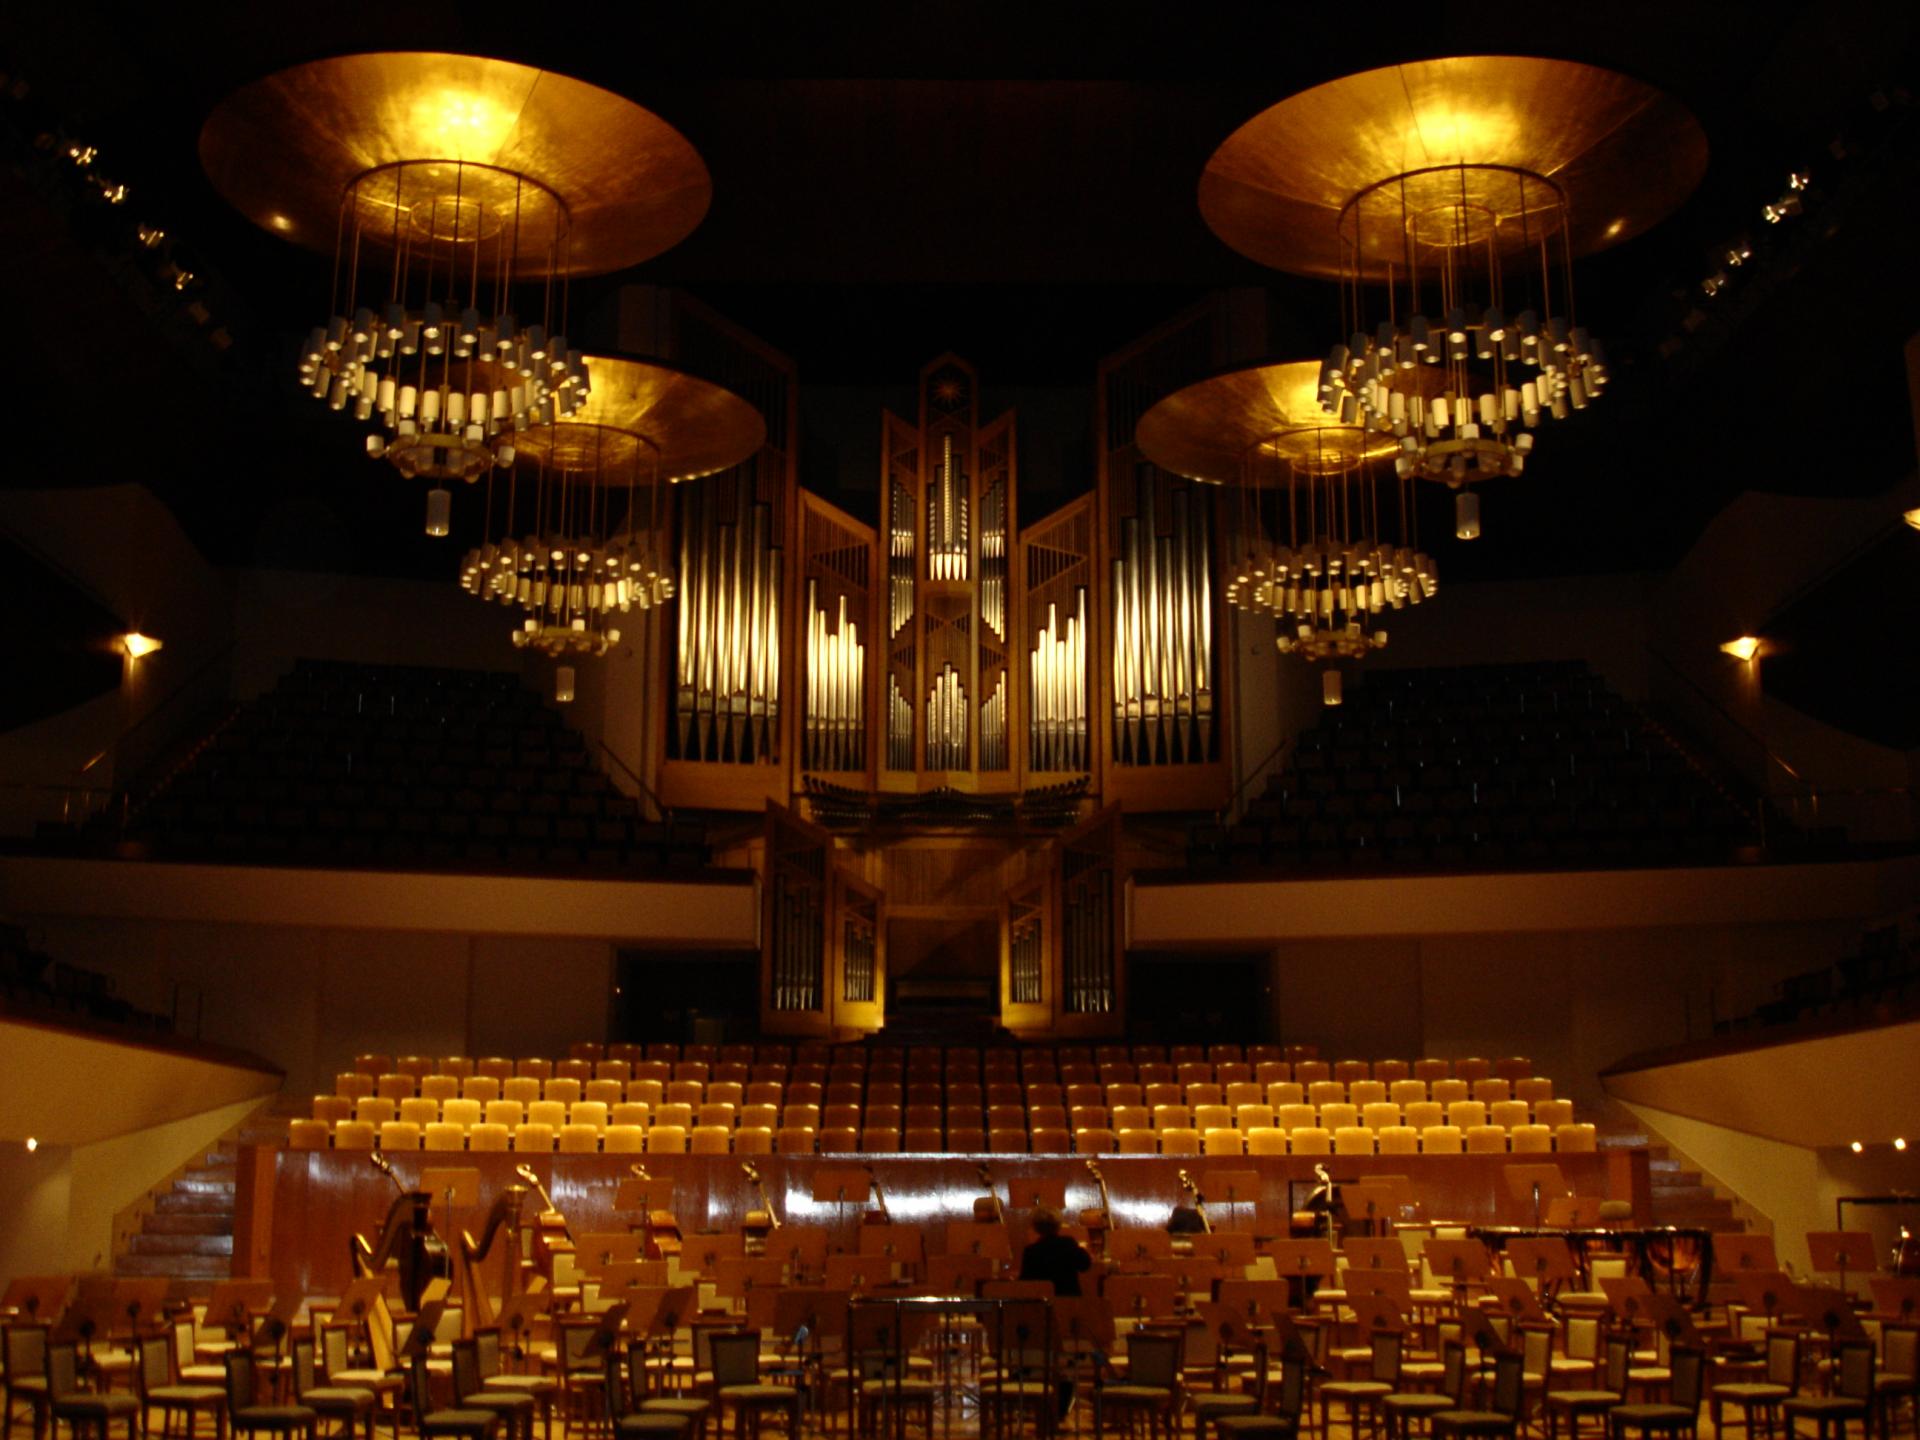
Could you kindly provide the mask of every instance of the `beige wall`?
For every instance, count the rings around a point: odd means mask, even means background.
[[[66,1248],[72,1186],[71,1152],[68,1147],[44,1144],[30,1154],[19,1141],[0,1141],[0,1215],[6,1218],[0,1226],[0,1279],[58,1272]]]

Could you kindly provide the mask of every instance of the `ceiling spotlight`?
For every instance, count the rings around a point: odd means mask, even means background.
[[[1903,1152],[1907,1149],[1907,1141],[1902,1137],[1896,1137],[1893,1141],[1893,1146],[1896,1151]]]
[[[24,1142],[24,1146],[27,1151],[31,1153],[37,1150],[39,1142],[35,1137],[30,1136],[25,1138]]]
[[[1863,1142],[1856,1140],[1850,1143],[1850,1148],[1852,1152],[1858,1154],[1863,1152],[1864,1148]]]
[[[1902,517],[1906,524],[1920,531],[1920,506],[1903,512]]]
[[[121,646],[129,659],[136,661],[163,648],[163,641],[133,630],[120,637]]]
[[[1762,643],[1759,638],[1751,635],[1742,635],[1719,646],[1721,651],[1743,662],[1751,661],[1760,651]]]

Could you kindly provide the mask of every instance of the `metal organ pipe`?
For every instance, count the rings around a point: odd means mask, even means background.
[[[772,542],[772,507],[756,501],[750,470],[727,479],[717,478],[686,487],[682,513],[677,722],[679,758],[715,762],[752,763],[770,760],[777,730],[779,669],[778,650],[780,551]],[[722,506],[730,500],[734,518],[722,520]]]
[[[847,597],[839,596],[836,625],[829,631],[826,613],[818,604],[818,581],[808,580],[809,633],[807,655],[805,734],[807,768],[819,770],[856,770],[864,767],[864,735],[862,705],[864,690],[864,648],[855,625],[848,620]]]
[[[1120,521],[1120,553],[1113,565],[1113,717],[1115,751],[1122,762],[1137,765],[1200,763],[1212,756],[1212,674],[1210,545],[1206,510],[1184,486],[1168,496],[1169,534],[1157,534],[1158,498],[1152,466],[1141,466],[1136,514]]]
[[[1032,707],[1029,766],[1038,771],[1084,770],[1087,766],[1085,684],[1086,593],[1084,587],[1075,590],[1075,613],[1065,618],[1063,630],[1056,604],[1049,602],[1047,624],[1038,634],[1030,659]]]
[[[965,476],[958,471],[953,452],[953,436],[942,436],[942,455],[929,499],[929,579],[936,581],[966,581],[968,574],[968,504],[965,492]]]

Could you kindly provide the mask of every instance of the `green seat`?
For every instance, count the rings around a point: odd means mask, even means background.
[[[1669,1367],[1671,1374],[1670,1401],[1663,1403],[1651,1402],[1616,1405],[1607,1412],[1610,1434],[1617,1440],[1622,1440],[1632,1430],[1646,1436],[1661,1435],[1694,1436],[1697,1432],[1699,1411],[1704,1390],[1705,1356],[1701,1350],[1676,1345],[1671,1349]]]
[[[127,1393],[88,1393],[79,1388],[77,1348],[70,1342],[57,1341],[48,1344],[46,1350],[46,1392],[49,1398],[48,1411],[51,1418],[51,1440],[58,1440],[59,1425],[64,1422],[70,1426],[77,1440],[84,1430],[97,1430],[101,1440],[108,1440],[110,1428],[117,1422],[126,1423],[128,1440],[134,1440],[140,1428],[141,1406],[137,1396]]]
[[[260,1405],[256,1403],[258,1394],[258,1369],[255,1356],[250,1349],[240,1347],[228,1351],[223,1358],[227,1380],[226,1386],[229,1429],[238,1436],[263,1431],[276,1434],[304,1433],[310,1439],[317,1433],[319,1414],[313,1408],[302,1405]]]

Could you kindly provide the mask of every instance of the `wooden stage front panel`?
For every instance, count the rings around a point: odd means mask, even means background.
[[[1532,1224],[1531,1207],[1511,1195],[1503,1173],[1509,1165],[1549,1160],[1557,1165],[1575,1193],[1632,1201],[1639,1223],[1649,1218],[1644,1151],[1545,1156],[1225,1157],[1101,1156],[1117,1226],[1161,1227],[1181,1192],[1177,1174],[1183,1169],[1201,1185],[1214,1227],[1285,1236],[1289,1205],[1304,1203],[1318,1163],[1342,1183],[1379,1175],[1406,1175],[1428,1219],[1478,1224]],[[1067,1220],[1099,1201],[1082,1156],[875,1155],[751,1156],[782,1221],[827,1229],[830,1243],[854,1248],[867,1197],[861,1193],[842,1206],[813,1200],[816,1175],[873,1170],[894,1221],[923,1231],[927,1254],[941,1251],[947,1223],[971,1220],[974,1200],[984,1195],[977,1169],[984,1158],[1007,1206],[1010,1224],[1024,1223],[1021,1187],[1030,1182],[1064,1182]],[[258,1185],[244,1186],[240,1201],[249,1233],[271,1238],[246,1257],[236,1253],[235,1273],[271,1274],[279,1297],[336,1297],[350,1280],[349,1236],[356,1231],[374,1239],[397,1192],[361,1152],[281,1151]],[[401,1181],[416,1185],[424,1169],[470,1168],[479,1172],[479,1205],[455,1209],[454,1227],[478,1232],[494,1196],[515,1181],[515,1166],[529,1162],[576,1235],[626,1230],[641,1217],[614,1209],[618,1186],[639,1159],[654,1179],[674,1180],[673,1208],[686,1235],[736,1231],[754,1200],[739,1157],[691,1154],[650,1156],[408,1152],[389,1156]],[[1228,1171],[1257,1174],[1258,1200],[1231,1206],[1208,1178]]]

